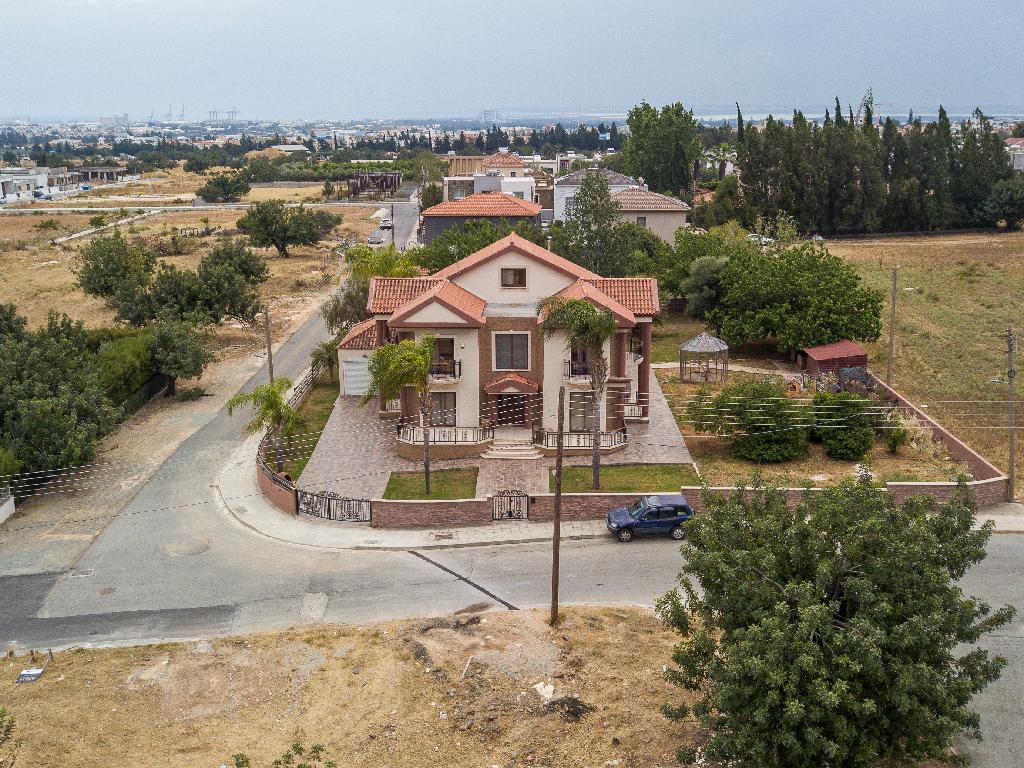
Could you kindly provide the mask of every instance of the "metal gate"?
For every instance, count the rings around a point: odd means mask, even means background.
[[[369,500],[344,497],[329,491],[314,493],[308,492],[298,489],[298,513],[314,516],[333,521],[354,522],[369,522],[371,518],[371,505]]]
[[[502,490],[496,492],[492,498],[492,520],[499,520],[520,519],[524,520],[528,518],[529,497],[525,492],[518,490]]]

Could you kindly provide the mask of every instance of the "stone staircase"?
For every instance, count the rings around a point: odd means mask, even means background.
[[[497,428],[495,432],[495,436],[489,449],[483,454],[481,458],[509,460],[533,460],[541,458],[545,455],[536,448],[532,441],[530,431],[526,429],[509,429]]]

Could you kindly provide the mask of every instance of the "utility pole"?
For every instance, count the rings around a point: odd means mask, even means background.
[[[1007,379],[1008,383],[1008,411],[1009,433],[1009,467],[1007,489],[1007,501],[1013,502],[1015,498],[1015,380],[1016,373],[1014,360],[1015,348],[1015,340],[1013,324],[1008,327],[1007,335],[1008,367]]]
[[[894,332],[896,320],[897,280],[898,267],[893,267],[892,276],[891,302],[888,341],[888,352],[886,382],[887,386],[891,388],[893,384],[894,348]]]
[[[396,225],[395,218],[395,208],[393,202],[391,205],[391,233],[392,243],[395,244],[395,229]]]
[[[559,611],[560,540],[562,489],[564,425],[564,416],[565,386],[559,387],[555,471],[555,489],[553,513],[552,566],[550,625],[554,626],[558,623]]]
[[[266,303],[263,309],[264,328],[267,358],[268,374],[270,384],[273,385],[274,381],[271,336],[269,314],[269,303]]]

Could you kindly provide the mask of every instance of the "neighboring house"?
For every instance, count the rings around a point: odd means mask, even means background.
[[[602,450],[614,450],[626,445],[625,420],[646,418],[650,384],[651,328],[659,309],[657,280],[642,277],[604,278],[513,234],[427,277],[371,279],[367,309],[372,318],[352,328],[339,345],[343,395],[366,393],[367,360],[375,346],[397,340],[436,337],[431,380],[432,413],[420,415],[415,391],[407,389],[397,403],[378,403],[381,414],[399,409],[402,420],[397,431],[399,453],[415,459],[422,450],[423,428],[428,429],[438,458],[481,454],[491,446],[497,428],[501,441],[552,452],[557,441],[559,388],[565,386],[565,446],[583,452],[592,446],[590,363],[584,351],[567,349],[564,333],[545,338],[537,315],[540,302],[550,295],[584,299],[613,313],[619,330],[603,350],[610,367],[605,396],[599,406]],[[635,368],[627,362],[630,348],[640,347],[640,361]]]
[[[553,202],[554,206],[554,220],[565,221],[566,207],[578,192],[583,180],[588,174],[599,173],[607,179],[612,195],[628,188],[639,188],[643,185],[635,179],[605,168],[584,168],[555,179]]]
[[[1006,144],[1007,150],[1010,154],[1013,170],[1018,173],[1024,173],[1024,138],[1012,138],[1006,140]]]
[[[520,177],[524,175],[526,167],[522,158],[515,154],[507,151],[500,151],[482,159],[482,170],[485,174],[491,171],[495,171],[510,178]]]
[[[517,177],[503,175],[496,170],[489,170],[485,173],[475,174],[471,176],[445,177],[443,181],[443,201],[458,200],[479,192],[501,192],[525,200],[536,202],[534,177],[528,172]]]
[[[66,196],[80,190],[80,172],[70,171],[66,168],[50,168],[44,167],[24,168],[16,167],[14,168],[0,168],[0,202],[9,203],[25,200]]]
[[[620,205],[620,219],[645,226],[666,242],[673,243],[677,229],[688,226],[687,215],[691,207],[683,201],[638,187],[625,189],[613,194],[612,199]]]
[[[539,225],[541,207],[537,203],[496,191],[475,193],[460,200],[448,200],[421,212],[422,223],[420,241],[427,246],[442,233],[454,227],[463,228],[467,220],[484,219],[496,224],[506,220],[513,225],[523,222]]]

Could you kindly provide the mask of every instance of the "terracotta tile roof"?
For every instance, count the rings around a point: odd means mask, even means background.
[[[837,342],[803,349],[802,351],[810,358],[820,362],[845,358],[867,358],[867,352],[857,344],[848,340],[842,340]]]
[[[509,152],[498,152],[483,159],[483,167],[525,167],[525,164],[519,156]]]
[[[465,326],[478,327],[484,325],[483,311],[486,302],[482,298],[455,284],[448,281],[439,281],[436,285],[398,308],[387,324],[391,327],[412,327],[416,326],[433,327]],[[462,322],[439,322],[433,321],[426,323],[409,322],[408,318],[422,308],[432,303],[438,303],[462,318]]]
[[[1024,148],[1024,138],[1008,138],[1005,143],[1009,147]]]
[[[512,232],[507,236],[435,273],[433,277],[450,279],[510,250],[515,250],[525,255],[530,256],[552,268],[577,278],[599,278],[600,276]]]
[[[370,318],[354,325],[345,336],[338,344],[338,349],[359,350],[366,350],[373,349],[376,345],[376,319]]]
[[[392,278],[388,277],[375,277],[370,280],[368,296],[367,309],[371,314],[391,314],[399,307],[434,287],[440,281],[434,277]]]
[[[543,206],[497,191],[475,193],[458,200],[449,200],[421,211],[421,216],[471,217],[490,218],[515,217],[536,217],[540,212]]]
[[[484,386],[485,392],[489,394],[496,394],[507,390],[512,389],[518,392],[531,393],[537,393],[539,390],[539,385],[531,380],[517,373],[511,372],[497,377],[487,382]]]
[[[712,190],[702,188],[698,188],[694,196],[693,201],[694,205],[700,205],[711,202],[714,198],[715,192]]]
[[[684,212],[690,210],[690,206],[683,201],[637,187],[621,190],[613,194],[612,199],[619,203],[620,209],[624,211],[665,211]]]
[[[631,327],[635,325],[635,315],[631,310],[594,286],[592,282],[581,280],[577,281],[558,292],[556,296],[567,299],[582,299],[587,300],[596,305],[608,309],[616,318],[620,326]],[[542,322],[545,317],[542,313],[538,318],[538,322]]]
[[[639,316],[656,316],[660,311],[660,303],[656,279],[643,277],[609,278],[596,277],[587,279],[586,281]]]

